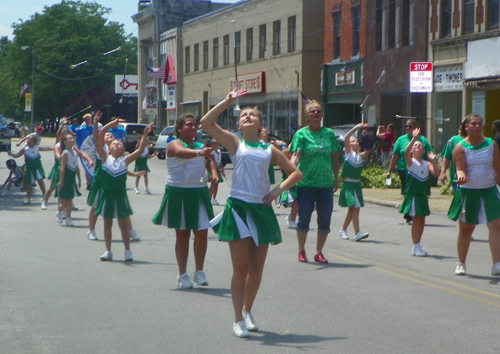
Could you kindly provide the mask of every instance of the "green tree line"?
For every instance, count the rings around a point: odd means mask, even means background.
[[[104,109],[104,105],[118,106],[119,97],[114,94],[114,75],[133,74],[137,74],[137,38],[127,37],[122,24],[107,20],[106,16],[112,10],[94,2],[90,3],[79,1],[63,1],[59,4],[45,6],[42,13],[36,13],[28,20],[12,24],[14,36],[12,42],[6,37],[0,37],[0,114],[18,119],[26,117],[24,97],[18,97],[23,80],[30,86],[27,92],[31,92],[32,62],[33,52],[35,65],[34,75],[35,85],[35,121],[54,120],[58,117],[67,116],[79,111],[91,104],[93,110]],[[121,46],[120,51],[94,60],[72,69],[70,65],[80,63],[108,52]],[[21,47],[30,47],[26,51]]]

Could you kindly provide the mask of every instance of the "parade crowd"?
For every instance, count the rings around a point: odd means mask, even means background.
[[[234,312],[233,333],[238,337],[249,337],[249,331],[260,330],[251,310],[261,284],[268,247],[282,242],[281,232],[272,204],[292,209],[286,219],[288,227],[297,230],[298,262],[308,262],[306,244],[312,216],[315,211],[318,225],[313,260],[319,264],[329,263],[322,252],[331,229],[331,219],[334,206],[333,194],[339,189],[338,205],[345,209],[345,217],[339,232],[340,238],[360,242],[370,236],[361,230],[361,209],[364,205],[361,177],[371,146],[357,139],[358,131],[367,137],[367,124],[359,123],[348,132],[342,147],[332,130],[322,125],[323,116],[320,103],[314,100],[304,105],[307,125],[296,132],[288,147],[271,140],[263,124],[261,112],[255,108],[244,108],[239,112],[238,121],[239,136],[218,126],[217,119],[238,97],[246,94],[245,90],[231,92],[198,122],[193,114],[187,113],[176,119],[175,138],[170,139],[166,151],[167,174],[164,195],[152,222],[175,230],[175,255],[178,267],[177,284],[179,288],[209,285],[204,269],[208,231],[211,227],[221,240],[228,243],[233,271],[230,285]],[[99,216],[103,218],[104,253],[100,257],[101,261],[112,261],[114,256],[111,250],[113,221],[117,221],[124,247],[124,261],[134,261],[129,242],[140,240],[132,225],[133,210],[127,195],[126,176],[135,177],[134,193],[140,193],[139,182],[143,179],[146,193],[151,194],[148,184],[148,160],[157,154],[149,152],[147,136],[153,128],[150,124],[141,133],[135,151],[126,155],[124,145],[126,134],[118,125],[122,120],[117,118],[104,125],[100,123],[101,111],[93,115],[88,113],[83,116],[83,124],[63,119],[58,131],[55,144],[51,149],[40,146],[44,127],[22,139],[17,152],[9,152],[10,158],[5,162],[10,173],[1,188],[1,196],[8,197],[16,188],[26,193],[25,206],[32,203],[33,189],[37,184],[42,194],[41,209],[45,210],[52,193],[57,200],[56,222],[72,228],[71,212],[77,208],[72,199],[81,195],[82,178],[79,164],[83,164],[89,210],[87,239],[97,241],[96,223]],[[458,223],[456,275],[466,275],[466,259],[475,226],[479,224],[487,224],[493,266],[491,272],[492,276],[500,276],[500,192],[497,186],[500,174],[500,152],[496,140],[484,136],[484,122],[482,116],[471,114],[463,118],[458,135],[449,140],[442,154],[443,158],[440,169],[430,145],[421,132],[418,122],[412,119],[406,121],[404,134],[396,139],[394,126],[378,127],[376,135],[381,141],[378,147],[382,164],[387,170],[386,179],[396,170],[402,182],[401,192],[405,196],[399,210],[411,227],[412,257],[426,257],[427,253],[422,245],[426,216],[430,214],[428,199],[430,188],[430,176],[438,177],[444,184],[449,178],[455,193],[447,216]],[[233,176],[223,212],[215,216],[212,205],[217,205],[218,186],[225,178],[219,143],[227,149],[233,165]],[[52,150],[55,163],[46,178],[39,153]],[[193,238],[195,273],[187,273],[191,234]],[[78,139],[91,140],[94,151],[77,148]],[[211,137],[206,145],[199,141],[199,123]],[[282,181],[274,183],[274,165],[282,170]],[[24,155],[24,165],[15,161]],[[500,134],[499,120],[494,126]],[[351,223],[355,232],[349,236]],[[135,163],[133,171],[129,170],[130,163]]]

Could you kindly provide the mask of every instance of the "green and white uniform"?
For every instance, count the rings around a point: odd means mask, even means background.
[[[94,174],[91,185],[89,193],[87,199],[87,205],[96,208],[98,199],[99,192],[101,188],[102,172],[102,162],[99,156],[100,155],[96,155],[96,160],[94,168]],[[107,155],[109,150],[108,145],[104,144],[103,148]]]
[[[99,192],[95,215],[100,215],[105,219],[114,219],[112,218],[122,219],[126,218],[133,214],[126,192],[127,168],[123,155],[115,159],[110,154],[102,165],[101,176],[102,174],[101,186]]]
[[[413,158],[412,159],[412,163],[407,169],[406,185],[405,190],[404,199],[398,211],[406,215],[423,217],[431,214],[430,213],[427,194],[429,183],[429,167],[428,162],[423,160],[420,162]]]
[[[71,199],[76,196],[80,196],[82,194],[78,191],[78,187],[76,181],[76,175],[78,167],[78,157],[73,147],[72,149],[65,151],[67,157],[66,168],[65,166],[63,187],[58,192],[59,198],[64,199]]]
[[[448,213],[448,217],[453,220],[459,220],[467,224],[482,224],[490,222],[500,218],[500,193],[496,185],[495,172],[493,167],[494,149],[491,138],[486,138],[484,142],[478,146],[474,147],[462,141],[460,143],[463,147],[465,158],[465,171],[468,181],[457,189]]]
[[[251,143],[241,140],[240,141],[235,154],[231,158],[234,167],[231,187],[224,211],[215,219],[211,221],[215,231],[219,236],[219,241],[232,241],[251,237],[256,245],[275,244],[282,242],[280,229],[272,207],[264,204],[263,199],[270,192],[269,169],[272,154],[271,145],[263,142]],[[217,222],[220,217],[220,223]]]
[[[451,137],[445,146],[442,152],[442,156],[448,160],[450,161],[449,168],[450,178],[450,182],[452,183],[456,183],[456,174],[455,163],[454,165],[452,154],[455,147],[457,143],[458,143],[464,139],[462,136],[458,135]]]
[[[25,158],[26,170],[24,182],[24,189],[30,184],[36,184],[37,180],[46,178],[42,164],[38,146],[31,148],[27,145],[24,148],[24,154]]]
[[[345,157],[343,166],[341,171],[341,175],[344,179],[341,188],[339,198],[339,205],[342,207],[350,207],[352,206],[356,208],[363,207],[364,203],[360,178],[363,167],[363,160],[360,152],[357,153],[351,150]]]
[[[297,194],[295,185],[289,189],[282,192],[281,193],[278,199],[278,205],[286,207],[290,204],[291,205],[297,198]],[[281,182],[282,182],[288,177],[286,173],[282,170],[282,177]]]
[[[209,220],[214,216],[207,184],[207,179],[205,169],[205,157],[200,156],[190,159],[185,159],[166,156],[167,174],[165,192],[159,210],[152,220],[154,224],[162,225],[179,230],[205,230],[210,227]],[[192,149],[201,149],[205,146],[201,143],[195,142],[191,147],[181,140],[184,147]]]
[[[150,171],[147,164],[148,159],[149,149],[148,147],[145,147],[144,151],[141,154],[136,160],[135,163],[134,172],[145,171],[149,173]]]
[[[60,159],[55,159],[54,165],[53,166],[47,178],[51,181],[51,186],[54,188],[55,192],[55,197],[58,197],[58,187],[60,171]]]

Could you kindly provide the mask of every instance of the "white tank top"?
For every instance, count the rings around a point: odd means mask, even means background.
[[[74,152],[74,147],[70,150],[72,151],[67,150],[67,157],[66,167],[72,171],[76,171],[76,170],[78,166],[78,157],[75,151]]]
[[[199,188],[206,187],[207,179],[205,169],[205,157],[202,156],[190,159],[184,159],[176,157],[167,157],[166,158],[167,171],[166,184],[169,186],[183,188]],[[197,149],[203,149],[203,145]]]
[[[495,174],[493,166],[493,159],[494,147],[490,140],[489,145],[480,149],[472,149],[468,148],[462,144],[465,155],[466,167],[466,175],[468,178],[468,182],[461,186],[461,188],[478,189],[489,188],[496,185]]]
[[[250,143],[240,140],[236,153],[231,158],[233,165],[232,185],[229,193],[229,197],[241,200],[250,203],[263,204],[263,198],[270,192],[270,184],[268,171],[272,155],[271,145],[262,142],[256,143]]]

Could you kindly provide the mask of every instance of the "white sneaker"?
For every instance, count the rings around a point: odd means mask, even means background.
[[[75,211],[79,209],[78,206],[76,206],[72,201],[72,210]]]
[[[244,338],[249,337],[249,333],[246,327],[245,328],[245,323],[244,321],[240,321],[238,322],[233,324],[233,331],[234,335],[240,338]]]
[[[151,189],[150,191],[149,187],[145,187],[145,193],[147,194],[151,194]]]
[[[291,221],[289,216],[286,217],[286,223],[287,221],[288,228],[292,229],[296,229],[297,227],[297,223],[295,221]]]
[[[111,251],[105,251],[105,252],[100,258],[101,261],[108,261],[112,260],[113,257]]]
[[[242,312],[242,315],[244,320],[245,326],[248,331],[257,331],[259,330],[258,326],[255,321],[251,312]]]
[[[369,235],[368,233],[364,233],[360,231],[354,236],[353,241],[357,242],[363,239],[365,239],[370,236]]]
[[[129,232],[129,236],[132,241],[140,241],[140,237],[138,236],[134,230],[130,230]]]
[[[61,213],[62,217],[62,219],[66,219],[66,212],[64,209]]]
[[[426,257],[427,256],[427,252],[419,245],[414,245],[412,249],[412,256],[422,257]],[[499,272],[500,270],[500,265],[499,267]],[[500,273],[499,274],[500,276]]]
[[[26,200],[25,198],[22,204],[25,205],[29,205],[31,204],[31,200],[30,198],[26,198]]]
[[[97,236],[96,235],[95,230],[92,230],[87,232],[87,236],[88,240],[98,240]]]
[[[69,227],[74,227],[74,223],[72,222],[71,218],[66,218],[66,226]]]
[[[44,210],[48,209],[47,208],[45,200],[43,201],[42,201],[41,205],[41,209]]]
[[[63,221],[63,217],[62,212],[56,212],[56,220],[58,223],[62,223]]]
[[[219,201],[218,203],[217,199],[213,199],[213,204],[215,205],[219,205]]]
[[[455,274],[458,275],[464,275],[466,274],[466,270],[465,261],[464,263],[460,262],[457,262],[456,265]]]
[[[136,194],[140,194],[140,192],[138,188],[134,188],[134,193]]]
[[[197,283],[197,285],[202,286],[208,286],[208,282],[207,280],[204,272],[200,270],[193,272],[192,277],[193,281]]]
[[[340,239],[348,240],[349,238],[347,234],[346,230],[341,230],[343,229],[339,230],[339,236],[342,238]]]
[[[193,288],[193,285],[186,272],[185,274],[179,275],[177,277],[177,284],[178,288],[182,288],[186,289]]]
[[[494,264],[492,268],[491,275],[496,276],[500,276],[500,262],[498,262]]]
[[[5,191],[0,195],[6,197],[10,195],[11,194],[10,191],[6,191],[8,190]]]
[[[124,255],[125,262],[126,261],[133,261],[133,259],[132,252],[129,250],[125,250]]]

